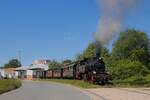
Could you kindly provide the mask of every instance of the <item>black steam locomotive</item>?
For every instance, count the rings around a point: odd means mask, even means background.
[[[109,79],[110,81],[111,77],[110,75],[106,73],[105,68],[105,64],[102,58],[96,57],[90,59],[86,59],[76,62],[76,63],[73,68],[74,73],[73,75],[75,79],[78,79],[86,81],[92,83],[104,84],[108,82]]]

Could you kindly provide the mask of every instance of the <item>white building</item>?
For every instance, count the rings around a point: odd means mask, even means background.
[[[4,69],[0,68],[0,79],[5,77],[5,74]]]
[[[33,63],[33,65],[40,65],[38,64],[42,65],[45,65],[49,63],[51,61],[49,60],[35,60]]]
[[[34,64],[29,66],[17,68],[15,73],[16,77],[16,78],[23,79],[31,80],[35,78],[38,78],[45,77],[46,73],[46,70],[48,70],[48,64]]]
[[[18,67],[20,68],[16,68],[15,73],[15,77],[21,79],[25,79],[26,78],[27,68],[28,67]]]

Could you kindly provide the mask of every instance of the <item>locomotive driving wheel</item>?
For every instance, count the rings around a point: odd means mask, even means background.
[[[89,82],[92,84],[94,84],[95,83],[94,78],[93,74],[92,76],[91,74]]]
[[[83,75],[83,79],[86,83],[88,80],[88,78],[86,74]]]

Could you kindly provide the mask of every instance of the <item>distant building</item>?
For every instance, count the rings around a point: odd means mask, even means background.
[[[49,63],[51,61],[49,60],[37,60],[32,63],[35,65],[36,65],[40,64],[45,65]]]
[[[4,78],[5,76],[4,69],[2,68],[0,68],[0,79]]]
[[[33,78],[42,78],[46,76],[46,72],[48,69],[48,65],[46,65],[42,64],[44,65],[40,64],[38,65],[34,65],[29,67],[28,70],[32,70],[33,74],[32,75]]]
[[[27,67],[18,67],[20,68],[16,68],[15,71],[15,78],[20,79],[26,79],[27,77],[26,73],[27,75]]]
[[[0,79],[5,78],[15,78],[15,68],[0,68]]]
[[[48,69],[48,63],[51,61],[49,60],[38,60],[34,61],[32,65],[24,67],[16,68],[15,72],[16,71],[15,73],[16,77],[17,78],[22,79],[33,80],[31,79],[41,78],[46,76],[46,72]]]
[[[17,68],[4,68],[4,77],[9,78],[15,78],[15,69]]]

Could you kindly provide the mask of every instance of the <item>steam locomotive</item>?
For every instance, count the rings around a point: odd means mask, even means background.
[[[64,67],[60,69],[52,70],[48,70],[47,73],[46,77],[49,78],[61,78],[74,79],[83,80],[87,82],[89,82],[95,84],[101,84],[103,85],[107,83],[111,78],[111,77],[107,72],[106,74],[105,68],[105,64],[102,58],[98,57],[93,57],[95,58],[81,60],[79,61],[73,62],[72,64],[64,65]]]
[[[102,58],[96,57],[89,59],[85,59],[77,63],[74,69],[75,69],[75,78],[78,79],[86,81],[92,83],[104,84],[108,82],[109,79],[110,81],[111,77],[108,73],[107,74],[105,68],[105,64]]]

